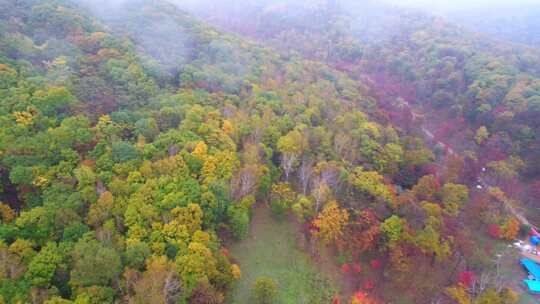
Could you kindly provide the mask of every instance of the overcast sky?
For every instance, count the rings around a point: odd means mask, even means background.
[[[540,0],[382,0],[395,5],[413,7],[440,13],[458,11],[463,10],[484,8],[513,7],[519,7],[525,5],[536,5],[540,6]]]

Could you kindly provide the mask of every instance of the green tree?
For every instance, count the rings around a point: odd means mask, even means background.
[[[147,244],[143,242],[136,242],[135,244],[127,244],[124,256],[125,258],[125,264],[130,267],[134,269],[141,269],[144,267],[145,261],[151,254],[151,250]]]
[[[70,92],[67,88],[63,87],[51,87],[44,91],[39,91],[34,94],[34,98],[36,99],[35,104],[37,104],[39,108],[45,115],[49,116],[66,111],[68,107],[72,106],[76,103],[76,99]]]
[[[370,196],[381,199],[387,202],[392,202],[394,195],[390,188],[384,183],[384,177],[375,171],[365,171],[360,167],[356,167],[349,177],[349,181],[358,191],[369,194]]]
[[[314,203],[310,198],[303,195],[300,195],[292,207],[292,210],[299,220],[302,221],[312,217],[315,213]]]
[[[388,218],[382,223],[381,222],[380,229],[382,233],[384,233],[391,242],[396,242],[400,240],[405,228],[405,221],[396,215],[392,215],[392,216]]]
[[[136,149],[130,143],[123,141],[119,141],[112,144],[112,160],[119,163],[124,162],[135,159],[138,157],[138,153]]]
[[[11,170],[9,175],[10,181],[14,184],[31,185],[34,180],[35,177],[33,171],[31,167],[23,166],[16,166]]]
[[[240,239],[244,238],[247,234],[249,229],[249,225],[250,219],[248,210],[242,207],[234,205],[228,208],[228,214],[231,230],[233,234],[236,238]]]
[[[416,243],[423,253],[433,253],[439,261],[443,260],[449,256],[450,252],[450,247],[449,243],[441,239],[440,235],[433,225],[427,225],[426,227],[418,232],[416,236]]]
[[[80,192],[85,200],[90,202],[94,202],[97,198],[96,187],[97,177],[94,171],[88,166],[82,165],[81,167],[77,168],[74,172],[76,178],[78,182],[77,188]]]
[[[276,283],[272,278],[266,277],[260,277],[256,279],[253,289],[253,295],[257,304],[272,304],[276,298],[278,291],[278,287]]]
[[[467,186],[458,184],[448,183],[442,187],[441,192],[441,198],[444,205],[445,209],[449,214],[453,215],[457,215],[461,206],[466,203],[469,198],[469,191]]]
[[[82,148],[89,144],[93,137],[93,132],[90,126],[90,120],[84,115],[70,116],[63,120],[61,124],[58,128],[50,129],[47,132],[51,141],[49,144],[51,149],[57,149],[57,145],[63,148]]]
[[[56,271],[61,266],[64,261],[64,257],[59,247],[54,243],[47,243],[47,245],[41,249],[39,253],[32,259],[28,267],[28,270],[25,277],[30,281],[33,286],[42,287],[49,287],[51,284]]]
[[[148,141],[153,141],[154,139],[159,133],[160,132],[156,120],[153,118],[146,118],[144,119],[138,120],[135,124],[135,129],[137,134],[144,136]]]
[[[96,240],[87,236],[81,239],[76,243],[72,253],[73,265],[70,277],[70,285],[74,287],[86,287],[94,285],[101,285],[106,286],[110,284],[113,279],[117,279],[121,271],[121,265],[120,258],[114,249],[106,247]]]
[[[58,296],[53,296],[52,298],[44,302],[44,304],[73,304],[74,302],[70,300],[64,299]]]

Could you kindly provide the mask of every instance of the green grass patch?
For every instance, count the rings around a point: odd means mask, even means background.
[[[239,263],[242,273],[242,277],[236,284],[228,303],[237,304],[254,303],[252,296],[253,285],[256,279],[261,276],[267,276],[272,278],[277,282],[279,289],[275,304],[305,304],[330,303],[337,291],[335,284],[330,277],[322,273],[307,254],[298,248],[297,243],[300,232],[296,224],[286,219],[282,220],[275,220],[267,207],[258,206],[254,210],[253,218],[248,236],[244,240],[232,243],[229,249],[232,255]]]
[[[537,304],[539,299],[537,298],[539,297],[528,294],[522,294],[519,299],[518,304]]]

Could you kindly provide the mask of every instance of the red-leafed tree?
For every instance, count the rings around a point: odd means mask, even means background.
[[[490,236],[496,239],[499,239],[501,236],[501,230],[499,225],[495,224],[492,224],[488,225],[488,232]]]
[[[370,264],[371,268],[375,269],[379,269],[382,265],[381,261],[377,259],[375,259],[370,262]]]
[[[470,271],[464,271],[459,274],[458,279],[459,284],[460,284],[467,288],[470,288],[474,282],[475,278],[475,276],[474,272]]]
[[[361,264],[357,262],[358,263],[354,263],[352,268],[355,273],[360,273],[362,270]]]
[[[375,282],[371,279],[367,279],[369,280],[364,281],[362,285],[363,289],[368,290],[370,290],[374,288],[375,286]]]

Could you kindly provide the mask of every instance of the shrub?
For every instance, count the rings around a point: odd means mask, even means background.
[[[254,285],[254,296],[256,303],[261,304],[272,304],[275,299],[277,295],[278,288],[276,282],[272,279],[268,277],[258,277]]]

